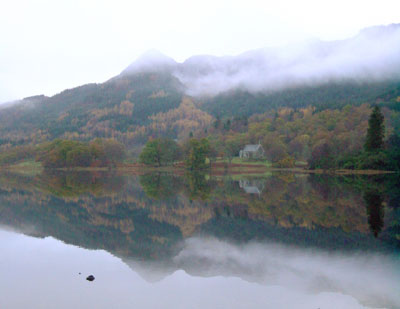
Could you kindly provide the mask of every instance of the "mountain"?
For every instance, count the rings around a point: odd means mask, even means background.
[[[400,25],[391,25],[365,29],[356,36],[346,40],[330,42],[325,42],[316,40],[274,49],[263,49],[250,51],[234,57],[226,57],[198,56],[190,58],[177,68],[173,73],[187,88],[187,93],[196,96],[220,94],[230,90],[240,89],[255,93],[269,93],[273,91],[306,86],[317,86],[335,82],[376,82],[400,78],[400,43]]]
[[[125,69],[121,74],[123,76],[131,75],[142,72],[170,72],[177,67],[178,63],[174,60],[155,50],[150,50],[142,55],[134,62]]]
[[[207,130],[215,117],[225,118],[243,116],[247,117],[281,107],[302,108],[310,105],[319,110],[363,103],[394,102],[400,94],[400,24],[367,28],[356,36],[346,40],[330,42],[313,41],[277,49],[261,49],[247,52],[237,56],[216,57],[212,56],[194,56],[181,63],[154,51],[146,53],[130,65],[119,75],[101,84],[89,84],[66,90],[52,97],[38,96],[27,98],[0,109],[0,147],[5,148],[15,145],[41,142],[58,138],[88,140],[98,137],[113,137],[123,142],[131,149],[144,144],[149,137],[166,136],[173,138],[184,139],[192,132]]]

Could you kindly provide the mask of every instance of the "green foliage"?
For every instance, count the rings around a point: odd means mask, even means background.
[[[228,137],[225,141],[223,148],[224,153],[225,155],[231,163],[233,157],[238,156],[240,150],[243,145],[243,144],[240,139],[240,136],[236,136],[234,137]]]
[[[206,163],[206,159],[210,149],[210,145],[207,139],[204,138],[200,140],[196,139],[190,139],[186,146],[186,150],[187,156],[185,162],[185,167],[193,171],[196,170],[203,169],[207,167]]]
[[[396,134],[392,134],[389,138],[387,142],[387,152],[386,150],[388,163],[387,164],[389,169],[392,170],[396,171],[400,171],[400,136]]]
[[[381,170],[400,171],[400,149],[388,149],[383,151],[368,152],[364,151],[357,154],[351,154],[340,157],[337,161],[337,166],[341,168],[347,169],[362,170],[368,169],[375,170]]]
[[[159,141],[157,140],[152,140],[147,142],[142,151],[139,157],[139,161],[144,164],[148,165],[161,166],[161,153],[162,149],[159,146]]]
[[[379,107],[380,106],[375,106],[370,116],[368,123],[369,125],[367,133],[366,141],[364,146],[365,150],[370,152],[373,151],[378,151],[382,149],[384,144],[385,127],[384,126],[384,117]]]
[[[222,116],[226,117],[239,116],[249,116],[284,107],[289,107],[295,109],[303,108],[311,105],[318,111],[341,108],[348,104],[355,105],[359,105],[366,102],[375,103],[377,99],[382,100],[387,100],[400,95],[400,91],[399,82],[393,81],[386,81],[377,83],[357,83],[353,82],[331,83],[318,86],[300,87],[269,93],[251,93],[246,91],[240,90],[223,93],[205,101],[201,108],[215,116]]]
[[[379,107],[375,107],[369,119],[369,125],[367,133],[367,138],[364,147],[365,151],[361,151],[356,154],[350,154],[344,155],[337,160],[337,163],[339,167],[350,169],[366,169],[383,170],[400,171],[400,137],[396,134],[392,134],[389,138],[386,144],[386,149],[383,149],[384,143],[383,139],[384,135],[384,117],[380,111]]]
[[[22,160],[29,159],[33,158],[35,153],[35,147],[30,145],[25,145],[27,146],[17,146],[7,150],[0,153],[0,165],[8,165],[16,163]]]
[[[208,199],[212,190],[211,182],[206,179],[206,175],[202,172],[196,171],[188,171],[185,175],[185,188],[186,193],[191,200],[204,200]]]
[[[144,191],[148,197],[158,200],[164,200],[175,196],[178,192],[182,186],[181,178],[170,174],[160,173],[152,173],[148,174],[142,175],[139,178],[140,183]]]
[[[102,140],[100,138],[88,143],[78,141],[64,140],[57,139],[52,142],[38,146],[36,153],[36,161],[42,162],[43,166],[46,168],[85,167],[94,166],[113,166],[124,158],[125,154],[125,147],[120,143],[110,139]]]
[[[148,141],[142,151],[139,157],[140,162],[147,165],[157,166],[168,165],[180,159],[182,151],[179,145],[173,140],[166,138],[159,138]]]
[[[357,168],[363,170],[367,169],[376,170],[383,170],[387,169],[388,164],[388,160],[387,156],[385,152],[381,151],[382,152],[365,153],[361,154]]]

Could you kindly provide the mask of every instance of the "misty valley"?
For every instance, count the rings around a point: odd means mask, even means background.
[[[76,8],[73,0],[66,28],[61,31],[56,26],[60,15],[48,14],[42,7],[52,6],[64,14],[69,9],[46,0],[18,6],[18,19],[0,10],[0,38],[0,101],[0,126],[0,308],[252,308],[315,309],[400,308],[400,23],[373,26],[373,18],[344,34],[325,40],[312,35],[300,42],[302,26],[297,24],[292,34],[297,39],[281,47],[260,44],[258,31],[233,31],[233,26],[249,26],[255,21],[234,16],[234,25],[224,22],[223,15],[229,13],[236,2],[225,1],[218,14],[213,11],[218,1],[212,1],[212,8],[203,10],[219,20],[217,27],[204,18],[212,33],[203,32],[194,15],[206,8],[203,0],[197,9],[190,8],[183,19],[173,15],[192,2],[151,4],[151,18],[138,9],[152,1],[118,3],[110,6],[98,1]],[[361,17],[369,4],[364,2],[352,14],[348,0],[338,14],[334,12],[338,2],[323,11],[334,17],[334,28],[347,28],[340,14],[348,13],[352,22]],[[318,16],[318,24],[325,19],[315,3],[307,11],[312,17],[290,8],[305,4],[280,5],[279,12],[292,21],[298,15],[307,23]],[[168,46],[183,52],[177,61],[155,50],[147,52],[128,65],[148,44],[166,40]],[[274,19],[267,17],[272,1],[257,16],[265,14],[256,28],[271,32],[261,35],[281,37],[283,29],[260,24]],[[175,29],[196,26],[196,36],[189,32],[170,41],[167,28],[183,20],[185,24]],[[205,51],[205,45],[217,43],[225,48],[215,55],[191,53]],[[10,36],[16,40],[3,60],[3,40]],[[84,10],[85,27],[94,27],[85,33],[79,25],[79,12]],[[97,15],[108,22],[104,29],[88,18]],[[161,36],[145,34],[152,26],[163,29]],[[182,55],[187,54],[192,40],[202,48],[190,49],[190,57],[183,60]],[[123,18],[109,16],[126,5]],[[68,57],[55,65],[50,54]],[[227,41],[217,28],[222,25],[228,30]],[[47,40],[40,37],[54,26],[54,32]],[[14,35],[13,30],[24,24],[22,35]],[[235,41],[237,54],[225,47]],[[81,44],[69,41],[84,33]],[[44,86],[35,93],[29,93],[37,85]],[[146,44],[139,48],[141,37],[146,39]],[[93,44],[96,53],[85,50]],[[155,24],[164,18],[169,18],[160,26]],[[244,33],[245,42],[236,41]]]
[[[369,176],[355,175],[339,176],[281,172],[273,172],[260,176],[233,175],[217,176],[197,172],[180,175],[157,172],[135,175],[116,172],[78,172],[47,171],[37,174],[4,172],[0,176],[0,235],[2,246],[0,287],[2,291],[1,308],[28,307],[32,302],[46,308],[84,306],[100,308],[121,307],[158,308],[162,307],[191,308],[221,307],[252,308],[278,307],[285,308],[398,308],[400,304],[400,275],[399,240],[400,236],[399,179],[394,174]],[[96,279],[92,282],[85,280],[90,274]]]

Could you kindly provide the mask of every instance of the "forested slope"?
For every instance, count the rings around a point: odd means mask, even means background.
[[[361,146],[370,105],[379,104],[385,113],[387,133],[399,133],[400,89],[399,24],[368,29],[347,40],[328,42],[319,41],[295,51],[287,49],[275,50],[257,50],[230,57],[195,56],[180,64],[161,54],[152,55],[152,60],[142,56],[119,75],[103,83],[85,85],[64,91],[51,97],[39,96],[30,97],[0,109],[0,151],[27,144],[33,145],[57,139],[88,141],[98,138],[114,138],[138,155],[142,146],[151,138],[166,137],[183,142],[190,136],[199,137],[210,136],[223,144],[233,136],[243,144],[262,141],[267,148],[273,145],[284,144],[283,151],[299,159],[307,159],[313,147],[324,140],[335,138],[344,140],[343,149],[355,150]],[[297,150],[297,139],[315,141],[302,150]],[[263,125],[267,127],[263,136],[251,133]],[[237,142],[234,151],[239,147]]]

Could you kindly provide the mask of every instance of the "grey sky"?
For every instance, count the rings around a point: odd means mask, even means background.
[[[312,38],[327,40],[341,39],[355,35],[359,30],[368,26],[400,22],[400,3],[396,0],[366,1],[319,1],[315,0],[299,1],[240,1],[206,0],[193,2],[181,0],[163,1],[150,0],[146,1],[98,0],[63,1],[45,0],[2,0],[0,14],[0,102],[42,93],[52,95],[64,89],[91,82],[102,82],[117,74],[148,49],[156,49],[180,62],[195,54],[236,55],[250,49],[272,46],[279,46]]]

